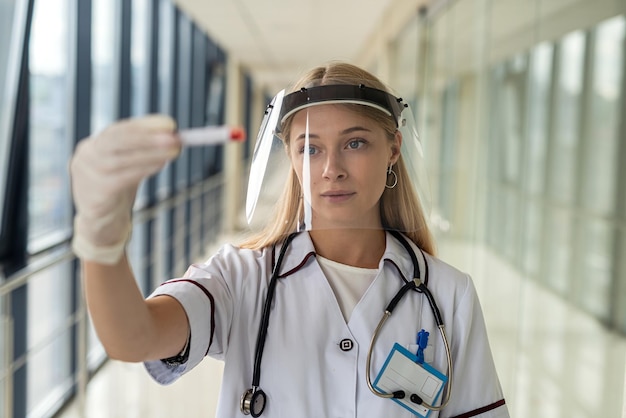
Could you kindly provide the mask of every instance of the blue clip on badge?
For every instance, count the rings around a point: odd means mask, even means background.
[[[428,342],[429,333],[423,329],[417,334],[417,338],[416,342],[418,346],[418,349],[416,354],[418,363],[423,364],[424,362],[424,350],[427,348]]]

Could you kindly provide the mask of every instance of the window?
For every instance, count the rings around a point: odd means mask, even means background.
[[[92,0],[92,55],[91,59],[92,65],[92,91],[91,128],[92,132],[99,132],[116,119],[118,112],[118,90],[117,86],[119,82],[119,49],[118,45],[120,33],[120,9],[119,0]],[[90,320],[89,322],[87,347],[88,353],[88,369],[93,370],[100,366],[106,357],[106,353],[101,345]]]
[[[72,346],[71,324],[70,319],[72,315],[72,287],[71,262],[66,262],[45,270],[31,277],[28,287],[27,339],[28,343],[28,386],[27,393],[28,411],[34,416],[45,416],[48,411],[63,395],[68,393],[73,383],[71,364]]]
[[[29,225],[29,252],[35,253],[71,235],[72,210],[67,165],[73,146],[71,116],[73,70],[70,66],[70,57],[73,52],[70,12],[72,6],[69,0],[38,0],[34,4],[29,53],[30,86],[29,153],[29,178],[28,203]],[[36,416],[45,414],[70,391],[73,383],[71,365],[71,330],[69,326],[72,306],[72,277],[70,270],[71,263],[67,262],[32,276],[27,289],[27,338],[28,346],[27,411]]]
[[[554,120],[555,126],[553,131],[551,159],[549,170],[549,193],[556,202],[563,204],[570,204],[574,203],[576,188],[577,153],[579,144],[581,110],[580,97],[582,92],[585,45],[585,35],[581,30],[565,36],[559,46],[558,53],[558,70],[554,114]]]
[[[536,46],[531,53],[528,78],[527,130],[528,148],[526,159],[526,173],[528,177],[525,184],[528,191],[533,195],[541,195],[544,190],[545,169],[546,161],[548,123],[549,117],[550,90],[552,82],[552,74],[553,44],[543,43]]]
[[[611,303],[612,293],[620,285],[613,283],[620,281],[616,247],[619,243],[617,222],[611,222],[616,211],[619,192],[618,180],[619,136],[622,109],[621,99],[626,19],[621,16],[603,22],[591,32],[590,41],[589,86],[586,98],[585,134],[582,139],[584,154],[579,175],[581,186],[579,201],[581,209],[580,222],[576,222],[577,240],[576,244],[577,254],[576,259],[579,264],[576,269],[577,274],[576,301],[589,312],[605,321],[610,321],[612,307]],[[589,278],[593,279],[593,286],[588,286]]]
[[[10,318],[5,313],[7,303],[4,295],[0,295],[0,343],[0,377],[0,402],[0,411],[6,411],[6,406],[7,398],[4,394],[8,393],[7,388],[8,385],[7,378],[8,373],[9,375],[8,366],[9,359],[7,350],[9,345],[10,338],[8,334],[10,330],[9,324]]]
[[[117,95],[118,89],[114,87],[118,85],[119,75],[117,70],[119,61],[118,52],[118,41],[120,28],[118,23],[120,11],[119,0],[92,0],[92,109],[91,122],[92,132],[98,132],[115,120],[118,111],[117,106]]]
[[[620,101],[624,58],[623,53],[625,38],[626,19],[622,16],[609,20],[599,25],[595,31],[592,60],[592,85],[587,108],[589,113],[589,126],[586,138],[588,142],[582,178],[583,196],[582,205],[586,208],[602,215],[609,215],[613,213],[615,205],[617,174],[619,135],[619,126],[621,119],[621,110]]]
[[[70,47],[69,0],[40,0],[35,3],[30,44],[30,110],[29,133],[30,140],[29,171],[29,252],[35,252],[49,244],[51,238],[56,239],[60,233],[65,238],[70,235],[72,211],[67,163],[73,147],[68,112],[71,102],[69,54],[74,49]]]
[[[174,45],[175,37],[175,20],[176,14],[172,4],[169,0],[162,0],[159,2],[158,43],[158,68],[157,72],[158,76],[158,112],[173,115],[173,95],[175,55],[175,49]],[[171,163],[157,174],[157,193],[160,199],[166,197],[170,192],[172,174],[173,172]]]
[[[542,276],[549,286],[564,296],[570,296],[574,281],[572,263],[575,255],[573,245],[575,238],[574,222],[578,220],[574,214],[578,189],[577,178],[580,147],[584,64],[586,41],[584,32],[576,31],[567,35],[558,43],[555,59],[555,83],[553,107],[551,112],[553,123],[549,138],[549,148],[547,174],[547,197],[544,229],[543,268]]]
[[[490,136],[491,148],[489,161],[494,182],[490,198],[489,234],[495,249],[515,264],[521,264],[518,255],[523,220],[526,214],[522,207],[522,189],[525,179],[522,175],[522,164],[526,143],[525,139],[526,131],[524,116],[526,82],[528,71],[528,57],[521,54],[508,60],[493,72],[493,93],[494,97],[492,131]],[[444,132],[446,124],[444,120]]]
[[[420,40],[421,22],[417,19],[412,19],[402,30],[397,36],[392,46],[392,50],[394,62],[392,68],[392,77],[394,89],[401,94],[403,99],[411,106],[413,111],[417,112],[416,100],[418,93],[418,89],[417,82],[420,75],[419,59],[423,58],[419,51],[421,39]]]
[[[191,68],[192,74],[192,81],[190,117],[190,126],[194,127],[206,125],[206,113],[205,109],[206,103],[208,71],[207,70],[207,39],[205,34],[198,28],[194,26],[192,37],[192,64]],[[190,183],[193,184],[203,179],[204,174],[203,169],[203,151],[199,149],[190,153],[189,165]],[[192,209],[191,214],[197,213]]]
[[[131,16],[131,55],[130,59],[131,65],[131,89],[130,93],[131,107],[131,116],[141,116],[149,113],[150,91],[150,65],[151,41],[150,32],[152,28],[151,19],[152,19],[151,6],[149,0],[134,0],[132,3]],[[148,178],[141,182],[137,193],[134,208],[139,209],[145,207],[149,199]]]
[[[576,298],[579,305],[598,318],[608,322],[611,312],[611,306],[610,302],[613,276],[612,265],[614,242],[614,231],[611,224],[600,219],[586,219],[577,225],[580,232],[578,236],[580,253],[585,255],[579,258],[580,266],[577,270]],[[589,285],[591,281],[593,285]]]
[[[131,70],[132,74],[131,89],[131,111],[132,115],[145,115],[149,110],[150,68],[149,70],[151,45],[150,39],[151,21],[152,16],[150,2],[147,0],[133,0],[132,5],[131,46]]]
[[[439,175],[440,179],[438,202],[439,208],[443,217],[448,220],[452,220],[454,216],[455,196],[454,189],[456,169],[455,165],[457,161],[458,136],[457,128],[458,124],[459,82],[452,82],[449,86],[444,89],[442,100],[442,117],[441,144],[439,166],[440,171]]]
[[[146,257],[146,239],[148,222],[136,222],[133,226],[133,232],[127,249],[127,253],[138,285],[143,294],[147,296],[151,292],[149,279],[146,275],[146,267],[150,261]]]
[[[522,261],[523,270],[532,277],[537,277],[540,268],[543,213],[542,206],[545,187],[548,123],[550,116],[550,91],[552,83],[552,66],[554,51],[553,45],[548,43],[542,43],[533,48],[530,54],[528,77],[526,113],[527,111],[524,169],[525,179],[521,182],[527,194],[527,207],[523,210],[524,224],[521,231],[523,238],[522,248],[524,253]]]
[[[19,77],[18,73],[20,66],[20,55],[22,51],[27,1],[0,1],[0,8],[0,201],[4,202],[5,187],[9,156],[11,138],[10,138]],[[3,218],[3,204],[0,208],[0,220]],[[0,221],[0,237],[3,235],[1,230],[2,226]]]
[[[191,113],[192,45],[192,38],[193,28],[192,23],[188,17],[181,12],[178,16],[178,42],[177,61],[178,71],[176,85],[177,89],[176,94],[176,119],[181,129],[190,127]],[[176,190],[183,190],[189,183],[190,150],[186,147],[184,147],[175,163],[176,171]]]

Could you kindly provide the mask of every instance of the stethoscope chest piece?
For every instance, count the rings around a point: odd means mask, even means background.
[[[256,418],[260,416],[263,412],[266,405],[266,394],[260,389],[254,389],[250,388],[244,393],[241,398],[240,408],[242,413],[246,415],[250,415]]]

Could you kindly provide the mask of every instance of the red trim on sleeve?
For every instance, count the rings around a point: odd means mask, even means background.
[[[501,406],[505,405],[505,399],[502,399],[498,401],[491,404],[474,410],[454,417],[452,418],[468,418],[476,416],[497,408]]]
[[[170,280],[163,283],[160,285],[164,285],[169,283],[186,282],[192,283],[202,290],[207,297],[209,298],[211,306],[211,331],[209,344],[205,353],[205,357],[208,353],[213,340],[215,327],[215,305],[214,298],[208,290],[203,286],[199,283],[193,280],[187,279],[173,279],[175,280]]]

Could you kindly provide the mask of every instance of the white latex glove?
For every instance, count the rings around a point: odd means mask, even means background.
[[[151,115],[143,117],[119,121],[113,124],[100,133],[79,142],[70,164],[70,171],[73,197],[77,212],[74,221],[74,235],[72,243],[73,250],[79,258],[105,264],[115,264],[122,256],[132,228],[131,218],[133,205],[138,186],[143,179],[157,172],[169,161],[180,153],[180,140],[174,132],[176,127],[175,121],[167,115]]]

